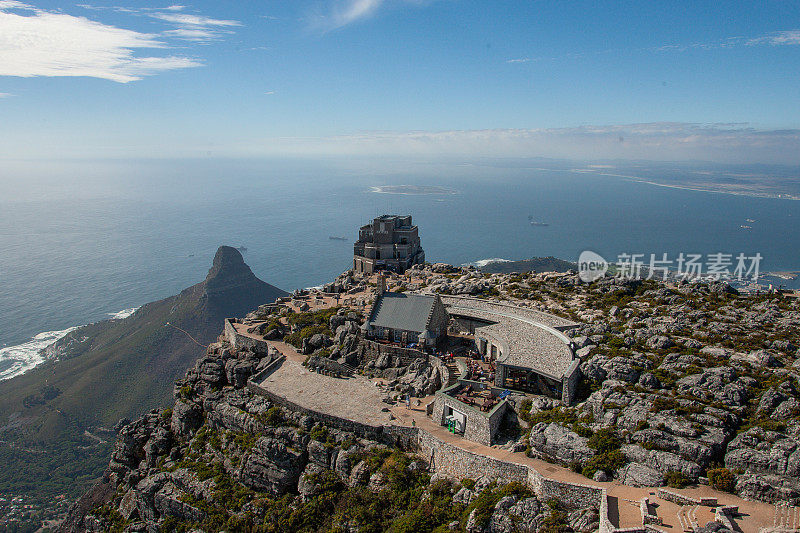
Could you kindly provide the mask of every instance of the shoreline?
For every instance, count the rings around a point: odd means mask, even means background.
[[[0,367],[4,367],[0,372],[0,381],[14,378],[29,372],[47,360],[41,353],[76,329],[92,324],[91,322],[71,327],[65,329],[40,332],[24,342],[7,346],[0,347]],[[132,315],[139,307],[127,308],[117,312],[106,313],[110,316],[106,320],[121,320]]]

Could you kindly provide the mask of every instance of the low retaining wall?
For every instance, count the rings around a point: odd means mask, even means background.
[[[251,377],[248,383],[248,387],[250,385],[250,381],[255,382],[260,382],[262,381],[281,365],[286,358],[285,355],[280,354],[277,358],[260,371],[252,376]]]
[[[679,494],[663,489],[658,489],[657,494],[658,497],[665,500],[682,505],[697,505],[713,507],[717,505],[717,497],[709,497],[696,499]]]
[[[643,525],[647,526],[653,524],[658,525],[662,525],[663,519],[651,513],[649,503],[649,498],[645,497],[640,502],[640,508],[642,520]]]
[[[508,462],[477,454],[440,440],[424,430],[420,430],[418,434],[418,444],[417,453],[430,463],[430,468],[436,472],[450,476],[457,479],[470,478],[477,479],[484,475],[502,478],[511,481],[526,483],[529,475],[528,466]]]
[[[736,530],[733,522],[732,515],[738,512],[738,506],[724,506],[718,507],[715,511],[715,521],[720,523],[732,531]]]
[[[224,334],[227,341],[237,350],[246,349],[255,353],[264,354],[268,353],[269,345],[265,340],[256,339],[243,335],[236,330],[233,324],[236,319],[226,318],[224,321]]]
[[[545,477],[535,469],[529,467],[528,484],[536,494],[542,499],[546,501],[554,498],[563,503],[569,507],[576,508],[591,506],[601,509],[603,501],[605,498],[605,489],[598,487],[587,485],[564,482]]]
[[[362,356],[365,362],[377,360],[380,355],[387,354],[391,355],[393,359],[400,362],[400,366],[406,366],[418,359],[423,358],[428,358],[428,354],[416,349],[399,347],[400,346],[389,345],[367,339],[362,337],[360,343],[363,349]]]
[[[356,434],[365,438],[382,442],[383,426],[374,426],[338,417],[303,407],[283,397],[273,393],[251,380],[247,384],[248,389],[255,393],[266,397],[273,403],[296,413],[300,413],[310,417],[316,421],[338,429]]]

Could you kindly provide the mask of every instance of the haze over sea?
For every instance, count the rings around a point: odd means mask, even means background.
[[[169,296],[203,279],[219,244],[248,247],[243,257],[259,278],[287,290],[323,284],[349,267],[358,226],[385,212],[413,214],[428,261],[461,264],[488,258],[520,259],[550,255],[575,262],[581,250],[592,249],[612,261],[621,253],[700,253],[763,254],[762,271],[798,271],[800,202],[661,187],[608,176],[571,171],[569,163],[546,171],[535,163],[411,163],[399,161],[248,161],[211,159],[207,161],[85,162],[21,165],[19,173],[0,181],[0,349],[0,375],[6,369],[14,347],[43,332],[53,332],[111,317],[114,313]],[[378,194],[372,187],[388,185],[426,185],[448,189],[429,194]],[[52,334],[27,347],[29,353],[59,335]],[[549,226],[531,227],[528,216]]]

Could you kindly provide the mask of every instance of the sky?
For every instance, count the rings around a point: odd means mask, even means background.
[[[179,4],[119,0],[84,3],[0,0],[0,161],[58,158],[143,158],[378,156],[606,158],[800,164],[800,2],[793,0],[746,2],[673,1],[669,2],[406,0],[288,0],[196,1]]]

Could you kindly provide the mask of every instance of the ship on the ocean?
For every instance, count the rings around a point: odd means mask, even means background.
[[[529,214],[528,219],[528,220],[531,226],[541,227],[545,227],[549,226],[549,224],[545,222],[539,221],[534,220],[533,216]]]
[[[329,236],[329,238],[330,240],[345,241],[348,239],[345,237]]]

